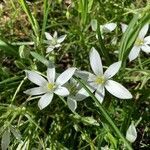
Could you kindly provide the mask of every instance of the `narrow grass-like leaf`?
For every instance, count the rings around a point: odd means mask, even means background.
[[[97,32],[99,44],[100,50],[106,61],[107,65],[110,65],[111,64],[111,60],[109,56],[109,53],[104,44],[103,41],[101,34],[100,27],[99,23],[97,21]]]
[[[31,12],[25,0],[19,0],[20,3],[23,9],[27,15],[30,23],[34,32],[34,33],[36,37],[37,42],[36,40],[37,43],[35,44],[39,44],[39,33],[40,29],[39,31],[39,26],[37,21]]]
[[[10,130],[8,129],[6,129],[2,136],[1,143],[1,149],[3,150],[7,150],[8,147],[10,143]]]
[[[30,52],[32,56],[42,63],[48,67],[54,67],[54,65],[49,59],[49,62],[46,58],[35,52]]]
[[[18,54],[16,47],[13,46],[2,40],[0,40],[0,49],[4,51],[8,54],[12,55],[16,57]]]

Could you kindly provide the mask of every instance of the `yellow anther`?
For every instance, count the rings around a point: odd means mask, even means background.
[[[142,46],[144,44],[144,40],[139,38],[137,38],[136,42],[135,40],[135,45],[138,46]]]
[[[52,91],[50,90],[54,89],[54,85],[55,87],[54,83],[48,83],[47,86],[48,90]]]
[[[105,80],[104,76],[97,76],[95,82],[97,84],[102,84],[106,81]]]

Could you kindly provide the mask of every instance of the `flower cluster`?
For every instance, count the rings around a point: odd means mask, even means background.
[[[48,106],[51,102],[53,98],[54,94],[61,96],[67,96],[67,103],[69,108],[74,112],[77,107],[77,101],[81,101],[85,99],[89,96],[88,92],[73,78],[73,75],[81,79],[86,81],[86,85],[89,90],[93,93],[95,93],[95,96],[101,104],[103,102],[105,94],[105,89],[111,94],[116,97],[120,99],[131,99],[132,97],[131,93],[123,86],[119,83],[111,79],[119,70],[121,66],[121,61],[116,62],[109,66],[103,74],[103,68],[101,58],[97,50],[93,47],[89,53],[89,57],[91,68],[93,73],[88,72],[79,70],[74,67],[69,68],[61,74],[56,78],[56,73],[55,68],[48,68],[46,77],[40,73],[33,71],[26,70],[27,78],[39,87],[32,88],[23,92],[32,96],[36,95],[40,95],[40,99],[38,103],[39,109],[43,109]],[[150,51],[150,36],[145,37],[148,30],[148,24],[146,24],[141,30],[129,55],[130,61],[134,60],[138,55],[141,49],[148,54]],[[66,39],[66,34],[59,37],[57,36],[57,32],[55,31],[53,36],[46,32],[45,31],[46,41],[48,47],[46,51],[47,53],[52,51],[56,48],[60,47],[62,42]],[[100,30],[107,32],[110,32],[116,29],[117,23],[109,23],[100,26]],[[97,23],[94,19],[91,24],[93,31],[97,31]],[[128,26],[121,23],[122,31],[125,32]]]
[[[38,103],[38,108],[43,109],[48,106],[51,102],[53,98],[54,94],[65,97],[66,96],[68,97],[67,100],[68,107],[74,112],[76,110],[77,106],[77,101],[81,101],[87,98],[89,95],[85,89],[73,78],[73,75],[76,75],[77,77],[82,79],[86,81],[87,85],[86,85],[88,89],[92,92],[95,92],[95,95],[101,104],[102,103],[104,98],[105,92],[105,88],[113,95],[121,99],[128,99],[132,98],[132,96],[129,91],[120,84],[110,79],[119,71],[119,70],[121,66],[121,62],[117,62],[113,64],[103,73],[103,68],[100,56],[98,52],[97,52],[95,48],[92,48],[89,54],[89,56],[91,67],[94,73],[94,74],[85,71],[81,71],[76,68],[73,67],[69,68],[61,74],[56,78],[56,72],[54,67],[50,68],[47,69],[47,76],[45,77],[40,73],[39,72],[26,70],[26,74],[28,79],[32,82],[38,86],[38,87],[33,88],[29,89],[24,92],[25,93],[32,96],[38,95],[41,97]],[[59,47],[61,42],[65,39],[66,35],[57,38],[57,32],[55,32],[53,36],[53,38],[50,34],[46,33],[45,34],[49,42],[49,47],[48,45],[47,52],[51,51],[55,48]],[[83,75],[84,73],[84,77],[83,79]]]

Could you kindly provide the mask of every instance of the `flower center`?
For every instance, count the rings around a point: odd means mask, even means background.
[[[77,85],[71,84],[68,86],[69,91],[71,95],[76,95],[78,91],[77,87],[75,86]]]
[[[55,85],[54,83],[48,83],[47,85],[47,89],[50,91],[54,89]]]
[[[139,38],[137,38],[136,42],[135,40],[135,45],[138,46],[142,46],[144,44],[144,40]]]
[[[57,43],[57,39],[55,38],[53,38],[51,42],[51,43],[54,47]]]
[[[95,83],[98,84],[103,84],[105,81],[105,77],[103,76],[97,76],[95,80]]]

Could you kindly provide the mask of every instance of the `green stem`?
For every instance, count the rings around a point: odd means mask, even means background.
[[[110,65],[111,64],[111,60],[109,56],[109,53],[104,44],[103,41],[101,34],[100,27],[99,23],[98,22],[97,29],[98,39],[101,53],[102,53],[105,58],[105,60],[108,60],[106,61],[107,65]]]
[[[118,136],[123,141],[126,146],[128,150],[133,150],[131,146],[124,137],[118,128],[109,116],[105,110],[94,95],[93,94],[86,86],[86,82],[80,79],[76,78],[75,78],[80,84],[81,82],[81,84],[86,91],[88,92],[91,97],[95,102],[97,104],[100,111],[104,117],[111,126]]]

